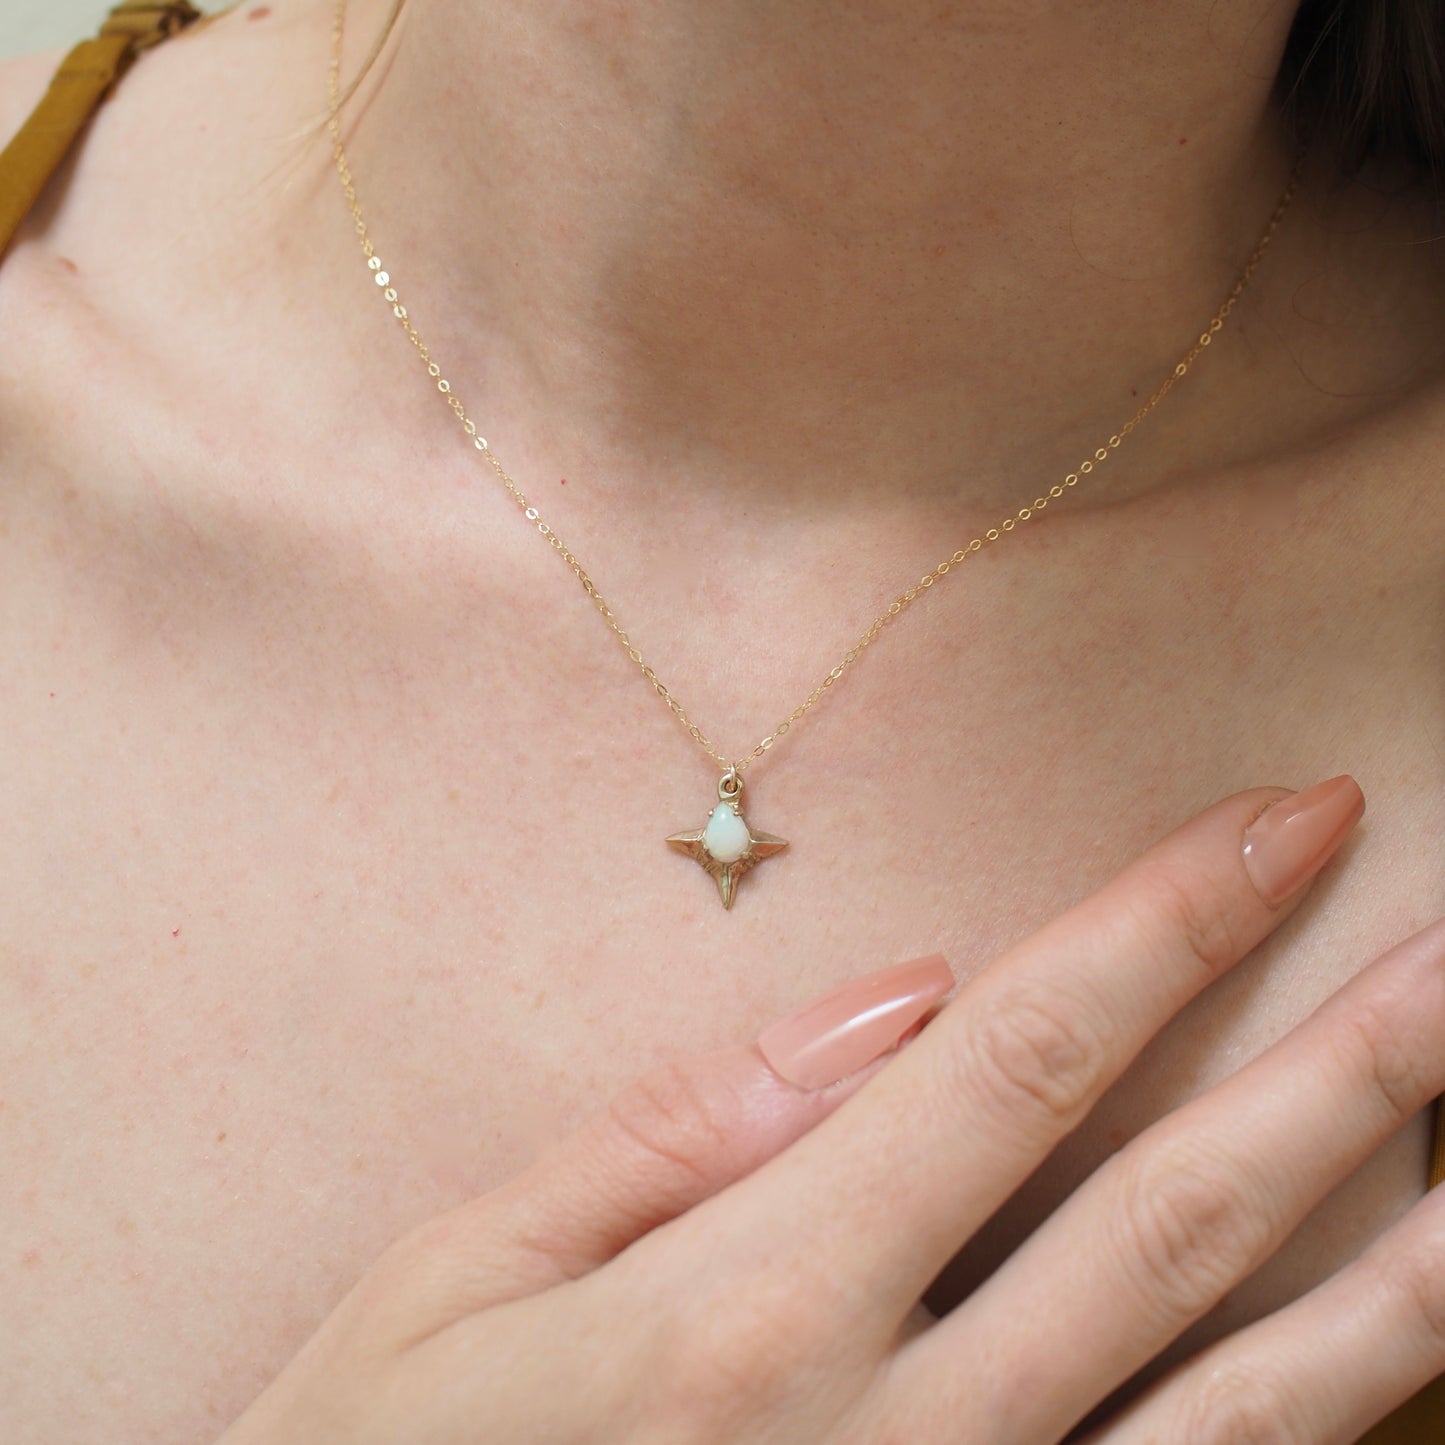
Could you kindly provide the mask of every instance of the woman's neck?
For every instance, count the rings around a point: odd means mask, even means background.
[[[729,0],[562,0],[544,8],[514,0],[410,0],[396,44],[348,117],[349,147],[380,252],[425,309],[454,370],[525,402],[562,456],[652,458],[693,483],[776,489],[777,480],[836,499],[856,489],[959,493],[977,475],[980,498],[1018,491],[993,479],[1069,463],[1129,415],[1133,393],[1152,386],[1204,325],[1252,247],[1290,170],[1289,148],[1272,118],[1270,90],[1289,7],[1210,0],[1106,0],[1068,7],[1000,0],[756,4]],[[346,59],[355,65],[377,16],[353,0]]]

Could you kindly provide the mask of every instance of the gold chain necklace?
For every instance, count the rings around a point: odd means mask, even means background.
[[[482,437],[399,298],[395,280],[376,253],[360,205],[340,134],[340,76],[346,0],[335,0],[328,84],[328,124],[334,162],[354,223],[356,235],[375,284],[473,446],[488,463],[525,516],[567,564],[633,662],[696,743],[722,770],[715,803],[703,828],[670,836],[664,841],[695,859],[715,880],[724,908],[732,907],[737,880],[763,859],[789,846],[783,839],[751,831],[742,814],[743,772],[767,752],[833,687],[879,633],[919,596],[974,554],[1042,511],[1101,464],[1182,379],[1219,331],[1259,266],[1297,187],[1303,156],[1295,169],[1250,257],[1218,310],[1194,343],[1139,409],[1109,438],[1044,494],[952,553],[894,599],[798,706],[744,756],[731,759],[721,754],[645,660],[573,552],[533,506]]]

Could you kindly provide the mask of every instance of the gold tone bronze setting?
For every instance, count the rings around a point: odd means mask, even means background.
[[[706,825],[702,829],[668,836],[666,843],[693,858],[714,878],[725,910],[732,907],[738,880],[764,859],[786,848],[789,844],[785,840],[766,833],[752,833],[741,812],[742,780],[737,770],[731,767],[722,777],[718,785],[718,804]],[[721,823],[737,835],[736,848],[720,847],[721,858],[715,855],[709,844],[709,835]]]

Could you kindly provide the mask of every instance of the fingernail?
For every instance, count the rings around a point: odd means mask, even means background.
[[[933,955],[886,968],[850,982],[816,1000],[765,1030],[756,1043],[769,1064],[781,1077],[805,1089],[818,1089],[839,1081],[888,1051],[954,986],[954,978],[942,955]]]
[[[1243,857],[1245,868],[1262,899],[1272,907],[1283,901],[1321,868],[1354,826],[1366,808],[1363,792],[1352,777],[1344,773],[1275,802],[1243,832]]]

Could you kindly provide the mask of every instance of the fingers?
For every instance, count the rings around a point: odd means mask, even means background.
[[[1363,797],[1353,780],[1344,776],[1291,797],[1278,789],[1255,790],[1223,800],[1165,838],[1111,882],[1010,950],[964,988],[906,1055],[823,1126],[728,1194],[736,1225],[778,1257],[759,1259],[759,1266],[819,1272],[798,1286],[836,1295],[840,1285],[870,1302],[869,1321],[886,1331],[895,1328],[960,1244],[1005,1201],[1174,1013],[1268,934],[1298,901],[1303,887],[1363,812]],[[1250,834],[1255,858],[1244,856],[1244,830],[1272,804],[1284,811]],[[1271,901],[1261,897],[1252,878],[1261,877]]]
[[[1445,918],[1384,954],[1294,1031],[1236,1075],[1151,1128],[1108,1162],[953,1315],[906,1349],[893,1371],[897,1389],[927,1396],[946,1420],[995,1408],[1003,1415],[992,1438],[1003,1442],[1058,1438],[1274,1252],[1318,1201],[1445,1088],[1445,925]],[[993,1386],[982,1401],[976,1382],[965,1396],[958,1388],[959,1364],[987,1350]],[[1255,1438],[1207,1434],[1178,1436],[1190,1440]],[[1309,1433],[1278,1438],[1315,1440]]]
[[[1349,1445],[1380,1419],[1445,1373],[1445,1189],[1436,1189],[1350,1266],[1290,1306],[1209,1348],[1175,1371],[1088,1439],[1088,1445],[1149,1445],[1159,1441],[1191,1441],[1200,1445],[1264,1439],[1324,1445]],[[1422,1419],[1416,1439],[1435,1438],[1433,1428]]]
[[[678,1216],[782,1151],[843,1103],[881,1066],[885,1052],[916,1031],[954,981],[945,961],[934,956],[891,967],[850,982],[766,1031],[759,1043],[666,1062],[632,1083],[567,1139],[508,1184],[431,1221],[392,1247],[382,1270],[385,1290],[425,1304],[411,1315],[437,1330],[463,1314],[545,1289],[598,1268],[661,1223]]]

